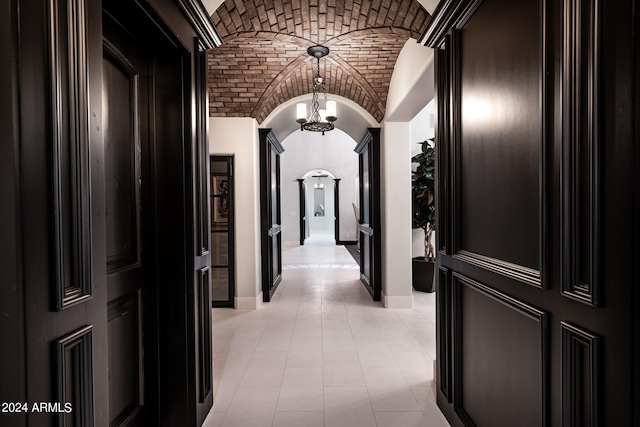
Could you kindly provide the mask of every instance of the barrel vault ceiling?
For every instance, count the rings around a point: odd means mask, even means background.
[[[390,79],[398,55],[408,38],[417,39],[426,26],[430,15],[417,0],[225,0],[212,15],[213,23],[225,42],[208,53],[208,80],[210,117],[254,117],[260,124],[279,105],[295,97],[311,93],[318,62],[307,55],[306,48],[321,43],[330,49],[329,55],[320,60],[320,73],[325,78],[327,95],[336,94],[356,102],[379,122],[383,120]]]

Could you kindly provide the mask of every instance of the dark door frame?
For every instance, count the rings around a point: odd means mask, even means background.
[[[261,265],[263,301],[269,302],[282,279],[282,248],[281,215],[280,161],[280,154],[284,152],[284,148],[271,129],[259,129],[260,153],[260,204],[262,261]]]
[[[206,69],[206,49],[214,47],[204,33],[208,31],[206,24],[193,14],[196,3],[185,1],[171,12],[186,17],[190,24],[200,32],[200,36],[186,41],[174,31],[151,4],[135,2],[135,7],[105,0],[102,5],[106,13],[112,16],[144,46],[154,62],[154,80],[151,101],[155,123],[151,138],[151,198],[153,228],[148,246],[155,248],[155,285],[148,296],[149,302],[145,315],[153,318],[154,329],[144,333],[151,336],[151,343],[145,351],[155,356],[154,370],[155,384],[150,385],[151,424],[200,425],[213,405],[213,373],[211,349],[210,286],[210,255],[208,195],[208,175]],[[196,122],[195,130],[184,124]],[[195,109],[190,108],[194,100]]]
[[[306,240],[306,192],[305,182],[307,178],[298,178],[299,192],[299,227],[300,237],[299,239],[300,245],[304,245],[304,241]],[[333,177],[334,185],[334,238],[336,242],[336,245],[340,245],[355,244],[355,241],[344,241],[340,239],[340,211],[339,184],[342,179]]]
[[[334,178],[334,237],[337,245],[345,244],[340,241],[340,215],[339,194],[339,186],[341,179],[339,178]]]
[[[357,243],[357,240],[342,240],[340,237],[340,207],[339,188],[341,178],[334,178],[334,195],[335,217],[335,235],[336,245],[353,245]]]
[[[153,222],[145,242],[144,256],[149,258],[148,249],[154,248],[154,278],[144,292],[144,318],[145,354],[155,355],[153,360],[145,356],[144,375],[149,377],[145,384],[146,422],[157,423],[164,417],[162,410],[177,403],[178,390],[185,392],[189,388],[184,378],[168,380],[165,376],[170,374],[167,363],[175,369],[180,366],[186,366],[187,340],[179,325],[186,326],[187,312],[185,303],[178,308],[173,306],[175,301],[185,300],[186,295],[188,271],[184,255],[187,251],[186,242],[182,236],[186,234],[187,226],[184,209],[186,201],[185,185],[176,185],[176,180],[183,181],[185,176],[184,161],[187,155],[182,147],[173,147],[170,141],[176,138],[183,139],[185,130],[180,126],[171,125],[169,121],[159,121],[150,131],[149,137],[152,141],[149,158],[151,172],[147,184],[149,203],[154,208],[147,216]],[[104,19],[110,18],[120,26],[122,32],[130,34],[138,41],[139,45],[149,49],[147,53],[154,63],[154,79],[149,90],[149,114],[152,118],[162,110],[155,108],[154,99],[163,98],[166,105],[181,104],[184,98],[182,75],[185,49],[178,41],[167,38],[166,28],[160,17],[141,6],[126,10],[115,2],[104,1]],[[166,46],[165,53],[156,52],[157,46]]]
[[[306,179],[302,178],[297,179],[299,187],[299,244],[303,246],[306,239],[306,220],[307,222],[306,213],[306,187],[305,183]]]
[[[227,166],[227,175],[229,184],[227,198],[228,196],[228,221],[226,230],[221,231],[227,233],[227,254],[228,260],[226,266],[228,271],[227,275],[228,279],[228,301],[216,300],[212,300],[211,307],[234,307],[235,287],[235,196],[234,173],[233,175],[234,165],[234,155],[209,155],[210,163],[217,162],[226,162]],[[211,267],[213,272],[217,268],[224,267],[224,265],[215,264],[216,253],[220,248],[216,245],[212,245],[211,251],[212,255],[212,263]],[[214,203],[216,195],[211,187],[211,211],[213,216]],[[212,218],[211,234],[217,233],[213,228],[213,218]],[[211,175],[213,178],[213,171]]]

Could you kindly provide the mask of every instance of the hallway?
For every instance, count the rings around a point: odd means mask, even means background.
[[[215,395],[213,408],[203,427],[248,427],[257,426],[326,427],[449,426],[436,405],[433,379],[433,361],[435,357],[435,294],[414,293],[414,308],[402,310],[383,309],[381,303],[373,301],[360,282],[358,266],[344,247],[335,245],[333,240],[314,236],[303,246],[283,247],[283,280],[272,301],[253,311],[213,309],[215,369]]]

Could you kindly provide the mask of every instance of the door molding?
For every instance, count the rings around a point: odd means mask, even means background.
[[[58,311],[87,300],[92,297],[91,268],[92,251],[89,152],[89,123],[87,114],[89,102],[87,43],[85,5],[84,0],[73,0],[65,4],[69,11],[59,1],[49,0],[49,30],[51,95],[52,151],[51,155],[52,207],[52,230],[55,259],[54,265],[55,273],[54,309]]]

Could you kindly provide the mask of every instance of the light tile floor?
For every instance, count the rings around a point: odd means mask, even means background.
[[[414,309],[384,309],[380,302],[373,302],[359,280],[359,268],[347,250],[328,239],[313,237],[303,246],[283,247],[283,279],[272,301],[253,311],[213,309],[214,341],[214,405],[203,427],[360,427],[437,427],[449,425],[436,406],[433,378],[433,363],[435,356],[435,294],[414,292]]]

